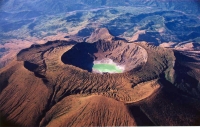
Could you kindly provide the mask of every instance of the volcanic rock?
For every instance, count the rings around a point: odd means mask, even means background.
[[[108,29],[104,28],[97,28],[86,41],[87,42],[91,43],[94,42],[98,41],[99,40],[111,40],[115,37],[113,36],[109,33]]]
[[[116,63],[119,65],[125,66],[125,71],[129,71],[137,67],[140,67],[146,63],[148,55],[147,54],[146,50],[140,46],[136,45],[132,43],[125,43],[127,42],[121,40],[115,41],[105,41],[101,40],[92,44],[88,43],[79,43],[77,44],[71,49],[62,55],[61,60],[66,64],[74,65],[75,66],[81,68],[90,72],[92,71],[93,62],[96,60],[100,61],[101,60],[107,59],[111,59]]]
[[[128,42],[123,40],[94,38],[94,42],[90,43],[83,42],[79,43],[72,41],[51,41],[41,45],[33,45],[29,48],[21,50],[16,57],[16,59],[8,65],[0,70],[0,110],[2,118],[6,121],[21,126],[118,126],[151,125],[199,125],[200,113],[200,96],[199,91],[200,71],[198,63],[199,59],[192,57],[180,52],[150,45],[144,42],[138,43]],[[123,73],[108,74],[92,73],[88,67],[95,60],[100,60],[105,58],[109,58],[119,64],[123,64],[126,68]],[[97,34],[96,38],[102,36]]]

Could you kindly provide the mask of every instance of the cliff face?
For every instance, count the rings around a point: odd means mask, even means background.
[[[142,66],[146,63],[148,55],[147,54],[146,50],[142,48],[142,47],[132,43],[126,43],[125,41],[119,40],[115,41],[115,40],[108,41],[104,40],[100,40],[94,43],[79,43],[76,45],[71,49],[63,54],[61,58],[64,63],[67,64],[73,65],[88,71],[91,72],[94,61],[98,61],[106,59],[112,59],[117,65],[121,65],[125,67],[125,71],[129,71],[137,67],[141,67]]]
[[[17,56],[16,60],[0,70],[0,82],[1,86],[0,99],[0,111],[5,119],[21,126],[117,126],[140,125],[197,125],[200,117],[199,98],[189,91],[191,87],[184,89],[179,87],[183,85],[192,86],[192,82],[188,82],[184,81],[179,83],[180,78],[175,78],[182,75],[178,72],[182,69],[177,67],[178,62],[183,64],[182,58],[171,50],[149,45],[143,42],[139,43],[128,43],[122,40],[108,39],[100,40],[93,43],[79,43],[72,41],[56,41],[48,42],[43,45],[32,45],[30,48],[22,50]],[[115,74],[105,74],[91,73],[84,65],[90,65],[95,60],[102,59],[106,57],[111,59],[119,64],[123,64],[127,67],[125,73]],[[199,69],[189,68],[195,72],[195,75],[199,74]],[[194,74],[190,76],[196,79],[195,81],[199,82],[199,78],[195,78]],[[197,82],[196,93],[198,93],[199,84]]]

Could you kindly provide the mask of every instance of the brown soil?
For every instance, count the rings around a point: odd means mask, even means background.
[[[125,43],[127,42],[121,40],[115,41],[105,41],[101,40],[91,44],[89,43],[79,43],[77,44],[71,49],[62,55],[62,61],[66,64],[75,65],[73,66],[79,67],[88,71],[91,72],[94,61],[98,60],[96,61],[107,59],[112,59],[117,65],[121,65],[125,67],[125,71],[129,71],[143,66],[146,63],[148,55],[145,49],[133,43]]]
[[[78,43],[74,41],[51,41],[41,45],[33,45],[29,48],[21,50],[18,54],[15,61],[0,70],[0,111],[4,120],[20,126],[107,126],[162,125],[197,125],[200,118],[199,87],[199,77],[200,73],[198,65],[198,60],[187,56],[183,53],[177,52],[159,47],[152,46],[145,43],[127,43],[126,41],[113,39],[109,40],[104,39],[94,43]],[[124,64],[128,67],[126,72],[118,74],[101,74],[88,72],[88,70],[78,67],[73,64],[66,63],[63,60],[67,53],[72,52],[71,54],[79,57],[90,52],[87,46],[96,47],[89,49],[96,50],[92,55],[99,59],[107,57],[112,59],[120,64]],[[74,49],[81,45],[86,46],[84,51]],[[144,63],[139,68],[135,68],[137,63]],[[184,74],[180,73],[183,66]],[[192,82],[188,81],[188,76]],[[79,54],[77,51],[81,51]]]

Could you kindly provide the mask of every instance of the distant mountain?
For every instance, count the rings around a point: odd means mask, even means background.
[[[147,6],[156,7],[164,9],[180,10],[189,13],[195,13],[200,12],[199,8],[200,4],[199,0],[177,0],[179,1],[171,0],[116,0],[78,0],[74,1],[68,0],[58,0],[60,1],[54,0],[50,0],[46,1],[36,0],[31,1],[21,0],[7,0],[9,1],[2,0],[0,4],[4,5],[1,9],[4,11],[13,12],[25,10],[32,10],[39,11],[46,14],[52,14],[70,11],[77,10],[94,8],[104,6],[112,6],[110,7],[117,6]]]

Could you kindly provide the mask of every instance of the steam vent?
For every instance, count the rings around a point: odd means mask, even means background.
[[[132,70],[137,68],[140,67],[146,63],[148,55],[147,54],[146,50],[144,49],[140,46],[136,45],[133,43],[128,43],[124,41],[120,40],[116,41],[110,41],[100,40],[94,43],[79,43],[74,46],[69,50],[63,54],[61,58],[63,62],[63,63],[75,66],[88,71],[89,72],[105,72],[116,73],[120,73]],[[98,70],[103,70],[101,71]]]

